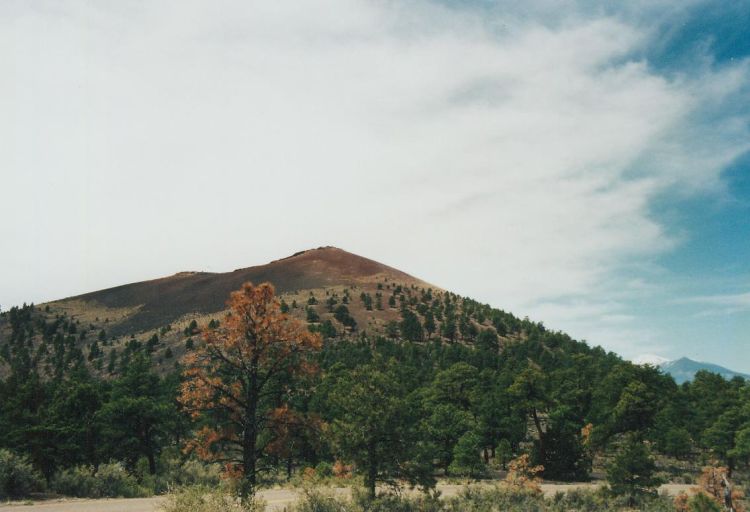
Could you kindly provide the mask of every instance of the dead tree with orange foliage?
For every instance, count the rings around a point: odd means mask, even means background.
[[[723,505],[728,501],[732,503],[733,512],[745,512],[745,508],[742,502],[744,495],[741,489],[732,487],[728,480],[729,471],[727,467],[717,466],[707,466],[702,468],[701,474],[697,481],[698,486],[692,491],[706,494],[718,504]],[[727,494],[729,498],[727,501]]]
[[[282,313],[280,303],[275,297],[273,286],[267,283],[256,286],[246,282],[239,291],[232,292],[228,304],[230,311],[219,327],[203,330],[204,343],[184,358],[184,378],[179,401],[203,426],[188,444],[188,448],[207,460],[222,462],[226,472],[241,478],[240,492],[244,497],[254,494],[258,473],[268,469],[260,464],[289,422],[298,422],[298,417],[290,412],[289,403],[295,392],[295,381],[318,371],[309,357],[323,345],[320,336],[309,332],[305,324]]]
[[[532,492],[537,494],[542,492],[540,473],[544,472],[544,467],[540,465],[534,466],[531,465],[529,454],[524,454],[508,463],[509,470],[504,481],[505,485],[514,490]]]

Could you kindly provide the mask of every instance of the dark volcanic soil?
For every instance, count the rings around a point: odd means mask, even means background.
[[[427,285],[405,273],[372,260],[332,247],[324,247],[296,253],[292,256],[263,265],[245,268],[226,273],[182,272],[169,277],[115,287],[69,298],[73,300],[92,301],[110,308],[128,308],[143,305],[138,312],[108,330],[114,335],[158,328],[188,313],[213,313],[223,310],[230,292],[237,289],[245,282],[271,282],[279,293],[332,286],[354,285],[370,281],[376,276],[384,276],[403,283]]]

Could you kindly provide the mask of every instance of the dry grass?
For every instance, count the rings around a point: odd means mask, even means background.
[[[143,306],[143,304],[139,304],[131,306],[114,308],[106,306],[94,300],[64,299],[39,305],[40,308],[50,307],[50,314],[58,314],[65,315],[86,325],[96,324],[97,325],[108,324],[115,325],[137,314]]]

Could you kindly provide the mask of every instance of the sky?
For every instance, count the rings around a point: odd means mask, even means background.
[[[307,248],[333,245],[399,268],[438,286],[524,316],[630,358],[653,355],[670,359],[686,356],[750,373],[750,30],[750,0],[609,2],[535,0],[524,2],[386,0],[88,2],[11,0],[0,3],[0,307],[44,301],[187,270],[225,271],[267,262]]]

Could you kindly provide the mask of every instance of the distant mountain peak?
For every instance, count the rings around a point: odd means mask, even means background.
[[[644,365],[659,366],[670,361],[669,359],[662,356],[657,355],[653,354],[643,354],[638,356],[632,360],[633,363],[639,365]]]
[[[682,357],[675,360],[663,362],[659,365],[660,369],[666,373],[670,374],[678,384],[693,380],[695,374],[702,370],[717,374],[730,381],[733,377],[741,377],[746,379],[750,379],[750,375],[734,371],[713,363],[695,361],[687,357]]]

